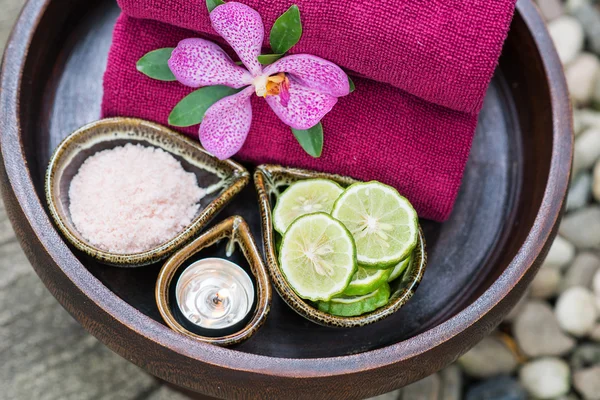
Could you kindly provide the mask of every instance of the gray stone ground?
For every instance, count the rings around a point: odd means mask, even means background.
[[[78,324],[57,302],[46,289],[33,271],[17,242],[3,207],[0,202],[0,310],[0,399],[5,400],[83,400],[88,399],[175,400],[184,398],[157,383],[152,377],[111,351],[81,328]]]
[[[0,400],[84,400],[88,399],[133,400],[183,400],[184,397],[159,384],[149,375],[111,351],[86,332],[57,302],[45,288],[29,264],[19,245],[0,200]],[[12,26],[23,4],[24,0],[0,0],[0,54],[2,52]]]

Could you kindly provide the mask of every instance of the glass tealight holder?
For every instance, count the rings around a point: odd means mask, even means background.
[[[176,300],[171,307],[180,323],[189,330],[202,336],[215,337],[232,334],[242,329],[247,323],[251,315],[255,299],[254,283],[247,273],[238,265],[226,259],[218,258],[206,258],[195,262],[185,268],[175,283],[170,286],[175,289],[170,296]]]
[[[224,346],[238,343],[249,338],[264,323],[270,307],[271,291],[268,274],[247,223],[239,216],[229,218],[207,231],[169,258],[159,273],[155,292],[158,309],[166,324],[174,330],[198,341]],[[225,241],[225,246],[216,247],[219,257],[214,257],[215,251],[203,250],[221,241]],[[209,253],[213,256],[206,257],[204,253]]]

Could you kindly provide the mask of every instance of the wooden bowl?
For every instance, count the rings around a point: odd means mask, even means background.
[[[418,290],[407,304],[387,319],[362,327],[339,329],[319,326],[299,316],[277,296],[273,296],[271,310],[262,328],[250,339],[229,349],[196,342],[163,324],[153,295],[161,264],[139,268],[106,268],[68,245],[52,223],[44,199],[44,174],[49,158],[61,140],[78,127],[99,118],[102,78],[118,8],[111,0],[29,0],[23,11],[5,53],[1,79],[0,104],[1,186],[8,213],[30,262],[51,292],[81,324],[114,351],[162,379],[188,389],[221,398],[257,397],[349,399],[373,396],[413,382],[451,363],[497,326],[521,296],[540,265],[557,230],[569,180],[573,142],[569,99],[561,66],[543,22],[531,0],[518,0],[517,10],[499,65],[485,100],[459,197],[449,220],[443,224],[421,221],[428,248],[428,267]],[[255,238],[261,235],[255,189],[248,184],[219,216],[241,215],[248,223]]]
[[[45,193],[50,213],[60,231],[73,246],[101,262],[115,266],[132,267],[148,265],[164,259],[188,242],[218,214],[242,189],[249,182],[249,174],[241,165],[230,160],[222,161],[206,152],[198,143],[183,135],[157,124],[133,118],[110,118],[93,122],[77,130],[62,141],[52,156],[46,175]],[[171,239],[147,251],[130,254],[118,254],[100,249],[90,243],[77,231],[70,217],[68,192],[71,181],[85,160],[97,152],[121,146],[129,143],[160,148],[175,157],[187,171],[194,173],[199,185],[207,189],[207,194],[200,202],[201,206],[198,213],[188,226]]]
[[[316,178],[333,180],[342,186],[346,187],[358,181],[343,176],[274,165],[259,165],[254,174],[254,182],[257,192],[262,224],[263,247],[270,277],[274,286],[281,297],[294,311],[311,321],[326,326],[344,328],[358,327],[374,323],[388,317],[397,311],[411,299],[419,285],[424,274],[427,263],[427,257],[425,249],[425,241],[422,229],[419,230],[418,244],[412,254],[412,260],[401,278],[390,283],[391,291],[390,300],[386,305],[368,313],[359,316],[349,317],[336,316],[328,313],[322,312],[311,303],[299,297],[289,285],[280,268],[277,254],[276,243],[282,237],[273,229],[272,218],[272,210],[275,204],[274,198],[291,184],[299,180]]]

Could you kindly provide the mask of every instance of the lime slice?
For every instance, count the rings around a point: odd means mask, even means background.
[[[319,310],[333,315],[344,316],[357,316],[374,310],[387,304],[390,296],[390,289],[389,284],[385,283],[374,292],[360,296],[344,296],[336,297],[327,302],[319,302],[318,305]]]
[[[412,255],[407,258],[403,260],[392,269],[387,281],[390,282],[396,279],[402,275],[402,274],[410,264],[410,263],[412,259]]]
[[[342,293],[347,286],[356,271],[356,249],[351,235],[341,223],[325,213],[315,213],[300,217],[291,224],[283,238],[280,253],[280,268],[290,286],[300,297],[314,301],[331,299],[335,295]]]
[[[357,272],[354,274],[350,283],[344,291],[344,295],[364,295],[372,292],[388,281],[388,278],[392,271],[392,269],[372,269],[364,268],[359,266]]]
[[[321,212],[330,213],[334,203],[343,191],[343,187],[332,181],[324,179],[310,179],[296,182],[290,186],[280,195],[273,212],[273,221],[274,229],[283,235],[291,223],[300,216],[317,212]]]
[[[342,222],[353,235],[357,249],[357,257],[359,264],[373,268],[387,268],[395,265],[408,256],[417,244],[418,218],[416,212],[408,200],[400,195],[394,188],[377,182],[357,183],[347,188],[334,205],[332,216]]]

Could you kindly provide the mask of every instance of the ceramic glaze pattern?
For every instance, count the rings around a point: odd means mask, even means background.
[[[272,210],[271,197],[276,196],[287,186],[299,180],[318,178],[333,180],[345,187],[358,181],[348,177],[271,165],[260,165],[254,175],[254,182],[258,194],[263,234],[263,247],[267,263],[269,274],[276,289],[284,301],[293,309],[302,316],[316,323],[327,326],[346,328],[365,325],[378,321],[391,315],[403,306],[414,294],[423,276],[426,267],[427,261],[423,231],[419,229],[418,243],[413,253],[413,258],[402,279],[391,284],[392,294],[387,305],[369,313],[353,317],[344,317],[336,316],[320,311],[308,302],[300,298],[289,285],[280,270],[275,244],[275,232],[272,225]]]
[[[79,129],[65,139],[57,148],[50,161],[46,175],[45,192],[49,210],[55,223],[63,235],[78,249],[103,263],[123,267],[135,267],[151,264],[167,257],[190,240],[215,217],[218,212],[235,197],[249,181],[249,174],[242,166],[230,160],[221,161],[206,152],[197,142],[157,124],[141,120],[128,118],[110,118],[94,122]],[[76,160],[82,161],[93,153],[92,147],[112,148],[129,142],[149,144],[178,157],[200,171],[213,176],[212,183],[206,189],[208,194],[219,192],[217,196],[203,208],[190,225],[173,238],[157,247],[144,252],[132,254],[117,254],[101,250],[87,243],[75,229],[70,221],[68,210],[64,203],[65,187],[60,183],[64,179],[69,183],[73,176],[65,176],[69,165]]]

